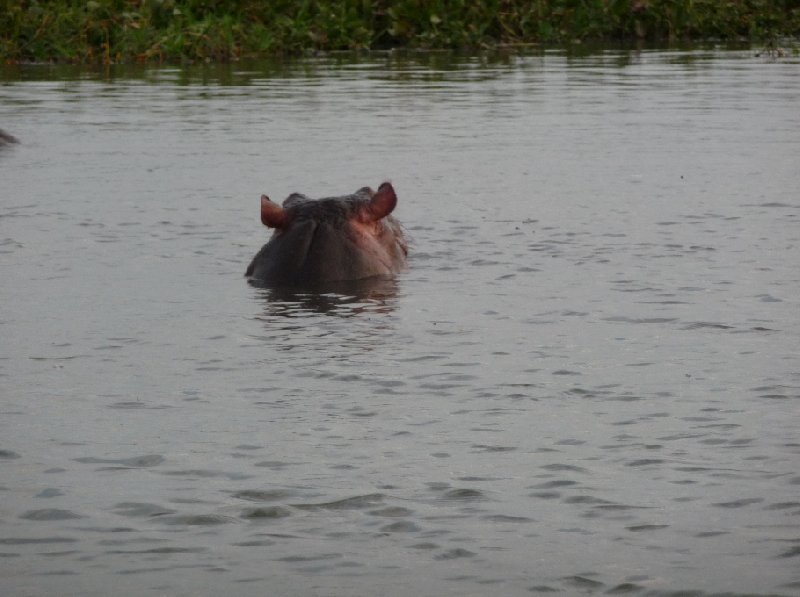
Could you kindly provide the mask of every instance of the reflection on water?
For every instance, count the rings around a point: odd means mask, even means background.
[[[0,331],[0,593],[12,595],[327,595],[348,596],[592,594],[675,595],[796,595],[800,589],[798,470],[800,204],[797,197],[800,138],[798,61],[711,48],[653,51],[578,49],[480,55],[397,53],[178,67],[0,67],[0,126],[21,140],[0,152],[0,260],[2,268]],[[315,290],[248,286],[241,273],[265,238],[257,216],[260,194],[330,196],[366,180],[390,179],[398,191],[398,215],[414,238],[408,273]]]
[[[258,280],[248,280],[249,285],[262,289],[265,303],[264,314],[268,316],[298,317],[310,312],[345,317],[352,317],[367,313],[371,314],[390,313],[394,310],[399,287],[396,278],[377,276],[359,280],[326,283],[323,287],[306,289],[279,287],[275,288]]]

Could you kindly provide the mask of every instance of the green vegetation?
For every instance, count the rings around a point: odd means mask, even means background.
[[[532,43],[558,44],[592,40],[610,41],[643,39],[655,41],[717,39],[769,42],[779,36],[800,37],[800,0],[334,0],[0,0],[0,57],[4,62],[47,61],[102,62],[184,60],[233,60],[244,56],[326,50],[394,48],[479,48]]]

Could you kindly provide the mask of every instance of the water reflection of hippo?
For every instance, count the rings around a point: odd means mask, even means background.
[[[263,286],[264,320],[268,322],[277,317],[294,318],[312,313],[332,315],[345,319],[355,317],[390,313],[395,310],[399,284],[393,276],[374,276],[358,280],[330,282],[320,286],[298,287],[259,284],[257,280],[251,283],[255,286]]]
[[[351,195],[313,200],[301,194],[291,194],[283,203],[282,207],[261,195],[261,219],[263,224],[275,230],[271,238],[256,255],[247,269],[246,275],[255,280],[274,285],[304,286],[393,274],[405,269],[407,246],[400,224],[390,215],[397,203],[397,197],[391,183],[384,182],[376,192],[366,186]]]

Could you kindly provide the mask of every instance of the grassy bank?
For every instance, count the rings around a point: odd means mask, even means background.
[[[399,47],[418,48],[485,48],[502,44],[567,43],[578,41],[744,39],[763,43],[779,36],[800,37],[800,0],[287,0],[38,0],[0,0],[0,57],[4,62],[37,61],[111,62],[181,60],[234,60],[243,56],[300,52],[311,50],[369,49]]]

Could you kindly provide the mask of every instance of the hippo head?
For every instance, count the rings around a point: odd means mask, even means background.
[[[275,230],[273,235],[253,259],[246,272],[247,277],[270,284],[285,285],[316,285],[321,283],[354,280],[396,273],[405,268],[407,247],[400,224],[390,215],[397,203],[397,197],[391,183],[382,183],[376,192],[366,186],[351,195],[314,200],[300,194],[292,194],[279,206],[263,194],[261,198],[261,220],[264,225]]]

